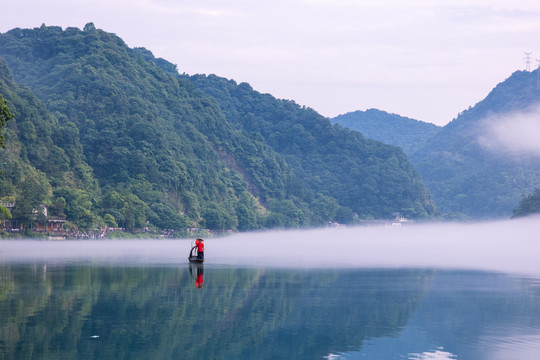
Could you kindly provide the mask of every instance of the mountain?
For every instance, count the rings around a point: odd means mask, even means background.
[[[443,212],[452,213],[461,213],[473,218],[494,218],[510,216],[523,194],[529,194],[540,185],[540,153],[537,136],[540,125],[540,113],[537,106],[540,101],[539,70],[532,72],[518,71],[494,88],[485,99],[462,113],[410,156]]]
[[[539,70],[532,72],[517,71],[494,88],[485,99],[459,114],[457,118],[440,128],[376,110],[349,113],[332,119],[332,121],[362,132],[364,136],[374,138],[393,145],[401,146],[420,173],[441,212],[448,218],[463,218],[482,219],[503,218],[511,216],[523,195],[532,193],[534,189],[540,187],[540,149],[537,137],[540,127],[540,101]]]
[[[329,120],[311,109],[300,106],[291,101],[277,99],[268,94],[262,94],[255,91],[246,83],[237,84],[236,82],[215,76],[196,75],[189,77],[194,86],[216,99],[228,121],[238,129],[254,134],[259,134],[272,149],[284,157],[297,176],[303,180],[307,188],[316,193],[335,197],[340,205],[351,209],[363,218],[388,218],[392,213],[399,212],[408,217],[425,218],[434,214],[435,210],[429,194],[423,184],[417,171],[412,167],[405,154],[398,148],[364,138],[360,133],[332,125]]]
[[[77,226],[87,229],[104,222],[133,229],[145,226],[174,229],[197,226],[213,229],[251,229],[321,225],[332,220],[351,221],[353,211],[363,218],[390,217],[396,211],[412,217],[430,217],[434,212],[433,204],[418,174],[400,149],[362,138],[362,134],[331,125],[329,121],[312,110],[255,91],[247,84],[210,76],[181,76],[174,65],[142,48],[130,49],[118,36],[96,29],[90,22],[84,29],[41,26],[33,29],[14,29],[0,36],[0,57],[5,59],[3,78],[40,101],[40,113],[51,129],[28,130],[36,144],[22,144],[23,151],[41,143],[40,136],[47,134],[58,149],[47,144],[32,153],[34,157],[23,158],[44,174],[44,182],[51,186],[45,201],[56,205]],[[5,95],[16,116],[8,128],[35,121],[23,114],[28,105]],[[27,132],[14,131],[13,141],[22,141]],[[0,197],[14,196],[15,186],[0,193]],[[47,172],[45,168],[64,158],[62,168],[55,167]],[[12,156],[14,149],[9,147],[4,156]],[[10,91],[8,85],[0,93]]]
[[[413,152],[416,147],[422,144],[435,135],[440,130],[439,126],[379,110],[375,109],[369,109],[365,111],[356,111],[340,115],[329,120],[334,124],[338,124],[344,127],[361,132],[366,138],[375,140],[401,147],[405,153],[409,154]]]
[[[215,229],[254,228],[262,213],[253,192],[262,200],[287,197],[285,185],[294,178],[286,163],[261,142],[233,129],[225,120],[211,99],[195,92],[188,82],[181,82],[160,69],[152,62],[145,61],[137,51],[128,48],[120,38],[89,26],[84,30],[43,26],[39,29],[10,31],[0,37],[0,52],[9,64],[15,80],[28,86],[43,102],[49,112],[54,114],[60,125],[73,124],[79,132],[83,155],[99,184],[101,195],[87,193],[87,187],[59,184],[53,190],[52,203],[61,198],[66,201],[67,217],[86,229],[107,216],[120,226],[128,228],[143,228],[147,221],[160,228],[182,229],[188,226],[200,226]],[[226,164],[230,156],[231,162],[247,161],[245,157],[255,157],[259,166],[246,168],[241,173]],[[83,208],[93,214],[86,223],[81,224]],[[87,204],[77,200],[82,197],[87,199]],[[249,186],[257,190],[249,192]],[[16,118],[14,124],[23,120]]]
[[[19,85],[13,81],[6,62],[0,58],[0,92],[5,98],[14,117],[4,128],[6,144],[6,149],[0,151],[1,176],[0,191],[3,202],[12,202],[16,199],[19,206],[15,207],[13,216],[25,225],[33,220],[33,210],[43,203],[48,204],[52,215],[65,216],[64,210],[69,212],[70,203],[65,209],[65,198],[58,197],[52,198],[47,196],[54,189],[68,188],[77,189],[85,189],[84,195],[94,198],[100,195],[100,189],[90,167],[86,162],[77,127],[70,120],[60,124],[59,120],[47,110],[46,106],[27,88]],[[89,215],[89,209],[82,209],[73,219],[84,223],[82,218]]]

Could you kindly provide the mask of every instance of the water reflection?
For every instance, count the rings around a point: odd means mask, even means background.
[[[494,273],[455,271],[435,271],[427,269],[346,269],[306,270],[187,266],[175,267],[51,264],[42,264],[0,266],[0,358],[29,359],[170,359],[174,358],[233,359],[304,359],[429,358],[432,354],[462,359],[492,359],[503,353],[538,350],[532,344],[540,333],[540,300],[537,283]]]
[[[189,266],[190,276],[191,274],[192,279],[195,278],[195,287],[198,288],[202,288],[204,283],[204,265],[202,264],[196,264],[190,263]]]

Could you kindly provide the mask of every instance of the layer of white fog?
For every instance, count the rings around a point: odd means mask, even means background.
[[[369,268],[394,268],[409,267],[486,270],[536,276],[540,276],[540,217],[470,224],[442,223],[408,225],[397,228],[382,226],[271,232],[242,233],[220,238],[205,238],[205,266],[240,266],[302,268],[337,268],[346,267]],[[188,263],[187,258],[193,239],[177,240],[148,239],[144,240],[67,240],[63,241],[11,240],[0,241],[0,263],[27,262],[80,262],[84,261],[99,262],[113,262],[117,264],[180,266]]]
[[[479,143],[485,147],[493,151],[506,153],[518,156],[528,155],[534,157],[540,157],[540,142],[539,138],[540,132],[540,104],[537,104],[525,110],[501,114],[492,115],[482,121],[483,130],[478,139]]]

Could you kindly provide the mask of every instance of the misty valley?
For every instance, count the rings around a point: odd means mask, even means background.
[[[0,36],[0,242],[0,359],[476,359],[533,359],[540,353],[540,273],[538,243],[540,203],[540,154],[537,142],[540,94],[539,71],[516,71],[479,102],[442,127],[378,110],[356,111],[329,119],[310,108],[257,91],[246,83],[207,74],[190,75],[144,48],[131,48],[119,37],[88,24],[82,29],[43,25],[33,29],[13,29]],[[194,238],[204,237],[204,262],[190,263]]]

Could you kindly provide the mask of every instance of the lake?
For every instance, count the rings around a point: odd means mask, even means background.
[[[0,359],[537,359],[540,352],[540,267],[538,247],[540,221],[533,219],[472,224],[434,224],[389,228],[379,227],[240,234],[206,241],[205,266],[194,266],[187,263],[191,240],[45,241],[0,241]]]

